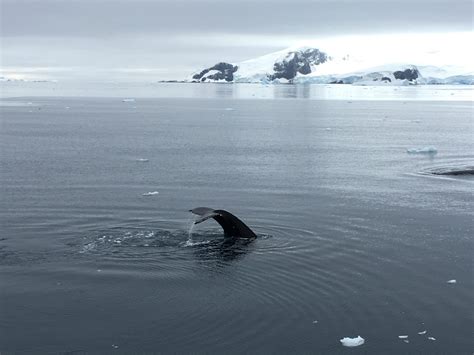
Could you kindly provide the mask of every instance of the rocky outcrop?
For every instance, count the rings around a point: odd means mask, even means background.
[[[291,80],[295,78],[298,73],[305,75],[310,74],[312,71],[311,67],[317,65],[324,63],[328,60],[327,54],[316,49],[312,49],[310,48],[305,50],[289,52],[282,60],[275,63],[273,68],[274,74],[268,76],[268,80],[283,79]]]
[[[221,62],[209,68],[202,70],[200,73],[196,74],[192,77],[193,81],[199,81],[203,82],[207,80],[212,81],[223,81],[231,82],[235,79],[233,74],[238,70],[238,67],[229,63]]]
[[[414,68],[409,68],[402,71],[397,71],[393,72],[393,77],[394,75],[395,79],[402,80],[406,80],[413,81],[417,79],[420,76],[419,73],[418,69]]]

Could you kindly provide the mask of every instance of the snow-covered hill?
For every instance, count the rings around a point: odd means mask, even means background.
[[[319,49],[307,47],[290,48],[238,63],[230,63],[220,62],[193,75],[185,81],[198,82],[225,82],[248,83],[321,83],[367,85],[406,85],[429,84],[474,84],[474,73],[464,73],[457,68],[447,66],[442,68],[431,66],[418,66],[400,63],[392,64],[386,64],[376,67],[365,68],[363,60],[352,57],[348,54],[338,58],[333,57]]]

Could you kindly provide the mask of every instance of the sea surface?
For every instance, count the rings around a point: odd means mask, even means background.
[[[362,87],[327,85],[292,86],[168,84],[131,85],[115,84],[75,88],[53,83],[2,83],[0,149],[0,350],[1,354],[115,353],[234,354],[471,354],[474,349],[473,276],[474,228],[473,175],[436,175],[474,166],[473,90],[468,87]],[[199,206],[226,209],[245,221],[259,236],[255,241],[226,240],[218,224],[211,220],[195,226],[188,210]],[[339,339],[360,336],[366,341],[356,348],[343,347]]]

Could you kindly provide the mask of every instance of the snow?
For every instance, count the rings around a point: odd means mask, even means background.
[[[417,63],[410,63],[396,62],[379,64],[373,60],[347,53],[340,53],[337,57],[323,47],[313,46],[328,54],[330,60],[318,65],[311,65],[311,73],[304,75],[298,73],[293,82],[298,83],[328,83],[339,80],[343,80],[345,84],[356,82],[358,85],[395,86],[414,84],[427,84],[431,83],[446,84],[470,84],[474,83],[473,73],[464,67],[451,65],[444,65],[440,67],[429,65],[414,65]],[[268,77],[274,73],[273,69],[276,62],[290,61],[294,56],[294,52],[301,52],[313,48],[305,46],[294,46],[255,58],[231,64],[238,66],[238,70],[234,74],[234,82],[251,83],[260,83],[265,84],[269,82]],[[393,77],[393,72],[407,69],[418,69],[421,76],[412,82],[405,80],[398,80]],[[390,78],[392,81],[379,81],[384,76]],[[212,69],[205,77],[218,72]],[[271,83],[284,83],[280,80],[276,80]],[[193,81],[189,77],[187,81]],[[379,79],[374,81],[375,77]]]
[[[359,336],[355,337],[357,338],[353,338],[345,337],[341,339],[340,340],[343,346],[350,347],[354,347],[362,345],[365,343],[365,339]]]
[[[435,147],[431,146],[428,146],[420,148],[415,148],[407,149],[407,153],[410,154],[437,154],[437,150]]]

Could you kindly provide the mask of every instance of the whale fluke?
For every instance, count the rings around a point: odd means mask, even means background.
[[[246,238],[248,239],[257,237],[255,233],[246,225],[239,219],[235,216],[229,212],[224,210],[215,210],[211,208],[205,207],[198,207],[189,211],[199,216],[199,218],[193,223],[198,224],[203,222],[208,219],[212,218],[223,228],[224,232],[227,237],[240,238]]]

